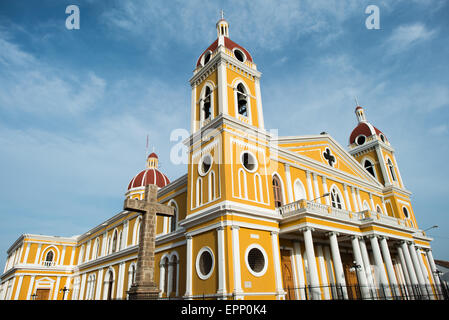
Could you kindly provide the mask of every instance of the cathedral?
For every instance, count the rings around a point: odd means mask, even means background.
[[[443,295],[430,245],[432,239],[419,229],[408,191],[403,182],[392,143],[384,133],[369,122],[365,109],[359,105],[355,107],[356,125],[350,135],[347,149],[325,132],[318,135],[276,136],[265,129],[260,85],[261,75],[249,51],[229,39],[229,23],[222,17],[216,24],[217,38],[198,58],[191,79],[191,134],[184,142],[189,158],[186,174],[172,181],[158,168],[159,157],[153,152],[148,156],[145,169],[134,176],[128,184],[125,199],[144,200],[147,185],[157,185],[157,203],[171,207],[173,214],[155,216],[154,264],[153,273],[158,299],[217,299],[240,300],[263,299],[288,300],[379,299],[442,299]],[[139,268],[138,258],[142,243],[142,213],[119,208],[120,212],[80,235],[69,237],[23,234],[8,248],[6,265],[0,279],[0,300],[101,300],[128,299]]]

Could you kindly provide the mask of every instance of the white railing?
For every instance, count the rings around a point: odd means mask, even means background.
[[[308,212],[318,214],[329,217],[333,217],[344,220],[351,221],[357,221],[361,222],[366,221],[376,221],[393,226],[411,227],[405,221],[398,218],[387,216],[377,212],[369,210],[365,210],[360,212],[353,212],[348,210],[336,208],[329,205],[322,204],[315,202],[302,199],[285,205],[278,208],[277,209],[280,215],[285,218],[297,214],[304,212]]]
[[[55,266],[55,262],[53,261],[42,261],[42,265],[46,267],[51,267]]]

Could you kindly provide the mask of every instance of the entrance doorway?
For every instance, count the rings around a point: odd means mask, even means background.
[[[295,288],[293,278],[293,270],[291,260],[291,255],[292,251],[283,249],[281,251],[281,266],[283,281],[283,285],[284,291],[288,292],[287,293],[285,299],[287,300],[291,300],[295,299],[295,291],[294,293]]]
[[[49,300],[50,293],[50,289],[37,289],[36,292],[36,300]]]

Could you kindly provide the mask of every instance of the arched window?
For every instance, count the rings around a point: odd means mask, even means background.
[[[197,207],[201,205],[202,205],[203,201],[203,185],[202,180],[200,177],[197,179],[196,188],[196,205]]]
[[[379,205],[376,206],[376,211],[381,214],[383,214],[383,213]]]
[[[297,179],[294,184],[294,193],[295,201],[306,199],[306,195],[305,190],[303,185],[299,179]]]
[[[245,88],[242,83],[237,84],[237,89],[236,93],[237,97],[237,102],[238,114],[247,117],[248,115],[248,95]]]
[[[94,255],[93,259],[97,259],[99,257],[100,253],[100,242],[99,238],[97,238],[94,245],[94,249],[93,251]]]
[[[282,196],[282,192],[281,183],[279,178],[276,174],[275,176],[274,174],[272,182],[274,197],[274,201],[275,207],[280,207],[283,205]]]
[[[410,218],[409,213],[406,207],[405,206],[402,208],[404,216],[407,218],[409,218],[409,216]]]
[[[246,199],[248,198],[247,189],[247,178],[246,173],[241,167],[238,172],[238,176],[239,192],[239,197],[242,198]]]
[[[387,164],[389,168],[391,175],[393,181],[396,181],[396,177],[395,175],[394,168],[393,164],[389,158],[387,161]]]
[[[88,278],[86,290],[86,299],[89,300],[93,300],[94,298],[94,292],[95,288],[96,278],[95,274],[93,274],[88,277]]]
[[[135,263],[131,263],[131,264],[128,270],[128,285],[127,283],[128,288],[127,291],[129,291],[132,285],[135,281],[136,271],[136,267]]]
[[[364,168],[374,177],[376,177],[375,172],[374,166],[372,162],[370,160],[366,159],[364,162]]]
[[[169,270],[171,270],[171,280],[170,285],[168,288],[167,295],[170,296],[173,292],[175,297],[178,295],[178,266],[179,264],[178,259],[176,255],[172,255],[169,265]]]
[[[343,201],[342,197],[340,193],[336,187],[332,187],[330,194],[331,198],[331,203],[332,207],[339,209],[342,209],[343,207]]]
[[[109,270],[107,274],[106,279],[104,283],[104,291],[106,294],[106,299],[108,300],[112,300],[113,296],[114,277],[114,274],[112,270]]]
[[[255,197],[256,201],[264,202],[263,201],[263,195],[261,178],[259,174],[257,172],[254,177],[255,189]]]
[[[168,271],[169,261],[167,256],[165,256],[165,257],[161,259],[159,266],[160,268],[160,272],[159,274],[160,278],[159,282],[160,296],[163,296],[164,293],[167,294],[168,280]]]
[[[205,92],[203,100],[203,105],[202,109],[203,113],[203,120],[206,120],[210,118],[212,113],[212,98],[211,100],[212,91],[209,86],[206,86]]]
[[[54,255],[53,251],[49,251],[46,256],[46,257],[45,261],[50,262],[52,262],[54,257]]]
[[[213,201],[214,200],[216,196],[215,187],[215,175],[214,171],[211,171],[209,175],[209,201]]]
[[[117,250],[117,231],[116,229],[113,233],[112,244],[111,253],[116,252]]]
[[[175,202],[173,200],[172,202],[168,204],[174,208],[174,215],[170,217],[169,218],[169,228],[168,232],[173,232],[175,231],[177,226],[178,212],[178,208]]]

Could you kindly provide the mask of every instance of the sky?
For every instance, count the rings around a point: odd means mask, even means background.
[[[215,25],[222,9],[229,24],[230,38],[248,50],[262,75],[261,90],[266,130],[277,129],[280,136],[319,134],[325,130],[344,147],[348,146],[349,135],[356,125],[354,96],[365,109],[368,120],[385,134],[394,148],[403,181],[412,194],[412,204],[420,229],[438,226],[427,233],[433,238],[432,246],[434,259],[449,260],[448,177],[449,140],[449,0],[337,1],[270,1],[260,0],[198,1],[119,1],[1,0],[0,7],[0,266],[4,266],[7,250],[20,235],[26,233],[65,236],[80,235],[121,211],[128,182],[145,167],[147,134],[150,148],[159,155],[161,169],[172,181],[186,173],[186,164],[171,162],[170,153],[181,140],[174,132],[188,132],[190,128],[190,79],[199,55],[216,39]],[[66,7],[77,5],[80,13],[80,29],[68,29]],[[365,24],[371,12],[364,13],[369,4],[379,8],[379,29],[368,29]]]

